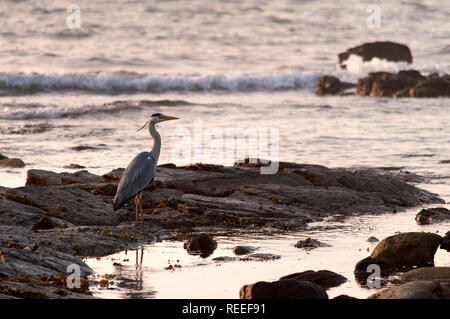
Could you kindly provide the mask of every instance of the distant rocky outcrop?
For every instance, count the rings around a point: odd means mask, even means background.
[[[355,87],[355,85],[350,83],[340,81],[339,79],[333,76],[323,75],[325,76],[320,76],[316,81],[316,94],[319,95],[335,95],[340,93],[344,90],[350,88]]]
[[[413,60],[411,52],[408,46],[401,44],[388,41],[383,42],[379,42],[365,43],[361,45],[348,49],[344,52],[338,54],[339,62],[342,68],[347,67],[344,63],[349,57],[352,54],[356,55],[361,56],[364,62],[372,60],[374,58],[384,59],[395,62],[404,61],[411,64]]]
[[[396,74],[387,72],[371,72],[367,77],[359,79],[356,88],[356,95],[363,95],[375,97],[443,97],[450,96],[450,75],[446,74],[441,76],[435,73],[428,76],[424,76],[419,72],[415,70],[406,70],[397,72]]]

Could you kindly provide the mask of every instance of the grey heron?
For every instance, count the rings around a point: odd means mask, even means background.
[[[149,123],[149,131],[154,141],[153,147],[150,152],[141,152],[132,160],[124,172],[121,177],[113,203],[113,207],[114,211],[122,207],[125,202],[134,197],[136,212],[135,225],[138,221],[138,210],[140,211],[141,219],[141,224],[143,224],[143,211],[141,202],[143,190],[152,183],[156,174],[156,169],[161,147],[161,138],[156,129],[156,124],[164,121],[180,119],[176,117],[168,116],[159,113],[154,113],[151,117],[138,131],[142,130]]]

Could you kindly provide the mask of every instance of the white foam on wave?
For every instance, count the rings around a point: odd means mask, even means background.
[[[121,111],[139,107],[139,103],[132,101],[117,101],[112,103],[107,103],[100,105],[87,105],[79,107],[60,107],[50,106],[48,107],[44,106],[32,109],[25,107],[12,107],[10,106],[0,107],[0,119],[13,120],[45,119],[51,119],[69,117],[76,117],[84,115],[104,112],[108,113]]]
[[[103,93],[120,93],[139,92],[158,93],[170,91],[222,91],[235,92],[304,89],[313,89],[317,74],[306,74],[294,72],[282,74],[241,74],[236,76],[216,75],[196,76],[174,75],[148,75],[112,73],[61,74],[12,73],[0,73],[0,88],[21,91],[19,93],[25,93],[68,90],[79,90]]]
[[[357,79],[365,77],[371,72],[382,72],[398,73],[399,71],[413,69],[418,71],[425,75],[433,73],[441,73],[439,74],[449,73],[448,69],[439,65],[429,65],[409,64],[406,62],[395,62],[384,59],[374,58],[370,61],[363,62],[362,57],[357,55],[351,54],[347,60],[343,63],[347,66],[347,70],[338,70],[337,74],[341,80],[353,82],[357,81]]]

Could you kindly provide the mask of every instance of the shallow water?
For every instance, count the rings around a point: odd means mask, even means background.
[[[450,228],[450,222],[434,225],[418,226],[413,219],[419,210],[415,209],[395,214],[375,216],[361,216],[349,219],[342,223],[326,222],[310,224],[312,230],[297,233],[269,236],[256,236],[252,234],[235,237],[214,237],[219,245],[212,255],[204,259],[199,256],[188,255],[183,248],[183,242],[175,241],[164,241],[142,247],[136,250],[125,251],[98,259],[92,258],[86,260],[87,264],[97,273],[91,278],[97,282],[106,277],[114,283],[103,287],[98,284],[92,286],[92,295],[103,298],[178,298],[182,299],[213,298],[239,298],[239,289],[244,285],[260,281],[274,281],[285,275],[308,270],[331,270],[344,276],[350,281],[327,291],[330,298],[343,294],[359,298],[366,298],[377,290],[358,285],[353,274],[354,267],[358,261],[368,256],[377,244],[367,242],[368,237],[375,236],[380,240],[397,232],[418,231],[445,233]],[[235,256],[231,249],[237,245],[245,245],[259,248],[254,253],[268,253],[281,256],[280,259],[261,261],[244,261],[239,259],[245,256]],[[294,247],[297,240],[309,238],[314,238],[331,246],[321,247],[308,251]],[[444,250],[438,249],[435,258],[435,266],[450,266],[450,254]],[[235,260],[215,261],[216,257],[235,257]],[[178,265],[182,268],[165,269],[170,265]],[[113,263],[119,263],[123,266],[114,266]]]

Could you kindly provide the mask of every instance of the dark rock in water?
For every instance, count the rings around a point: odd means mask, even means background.
[[[281,257],[281,256],[273,254],[267,253],[255,253],[247,256],[243,259],[240,260],[251,260],[264,261],[280,259]]]
[[[55,226],[51,219],[49,217],[45,216],[41,217],[30,229],[34,231],[40,230],[53,229],[55,228]]]
[[[310,238],[308,238],[304,240],[299,240],[294,246],[297,248],[302,248],[306,250],[310,250],[321,247],[329,247],[330,245],[320,242],[318,240]]]
[[[72,163],[71,164],[63,166],[63,168],[70,169],[82,169],[86,167],[84,166]]]
[[[434,266],[434,255],[442,240],[441,236],[432,233],[412,232],[407,233],[403,233],[385,238],[377,245],[370,256],[358,262],[355,267],[355,276],[360,283],[365,283],[366,278],[371,274],[367,272],[367,267],[372,264],[380,265],[382,277],[397,271],[407,271],[416,267],[427,267]]]
[[[399,97],[405,96],[408,97],[450,97],[450,75],[448,74],[441,76],[434,74],[427,76],[426,80],[420,81],[416,85],[403,95],[399,92]]]
[[[326,290],[333,287],[336,287],[348,281],[344,276],[328,270],[321,270],[317,271],[310,270],[302,272],[296,273],[281,277],[280,280],[287,279],[294,279],[302,281],[307,281],[312,282],[320,286]]]
[[[450,160],[441,160],[437,163],[440,164],[450,164]]]
[[[378,292],[368,297],[368,299],[450,299],[450,281],[434,281],[418,280],[416,281],[412,281],[402,285],[392,287]]]
[[[240,299],[328,299],[328,296],[324,289],[318,285],[307,281],[300,281],[293,279],[286,279],[273,282],[266,282],[262,281],[249,285],[243,286],[240,290]]]
[[[17,158],[3,158],[5,159],[0,159],[0,168],[1,166],[6,167],[17,168],[21,168],[25,166],[25,164],[21,159]]]
[[[369,61],[376,57],[376,58],[383,59],[396,62],[403,61],[407,62],[411,64],[413,60],[411,52],[408,46],[393,42],[387,41],[385,42],[379,42],[365,43],[361,45],[351,48],[342,53],[338,54],[339,62],[341,66],[345,69],[346,65],[342,63],[347,60],[351,54],[353,54],[361,56],[364,62]]]
[[[334,95],[339,94],[342,90],[353,87],[356,85],[350,83],[342,82],[337,78],[333,76],[329,76],[325,75],[320,77],[316,80],[316,94],[319,95],[327,95],[329,94]]]
[[[425,225],[434,223],[439,222],[446,221],[450,220],[450,210],[447,209],[442,207],[438,207],[434,208],[423,209],[416,215],[415,219],[418,225]]]
[[[99,148],[90,146],[83,145],[77,145],[79,146],[75,146],[71,149],[78,151],[89,150],[94,150]]]
[[[446,281],[450,281],[450,267],[424,267],[422,268],[414,269],[407,272],[401,275],[398,280],[402,282],[406,282],[418,280]]]
[[[8,157],[2,154],[0,154],[0,160],[4,159],[8,159]]]
[[[184,249],[186,249],[189,254],[194,255],[200,255],[203,259],[211,255],[217,247],[217,243],[210,235],[206,234],[201,234],[199,235],[195,235],[187,240],[184,244]]]
[[[396,74],[387,72],[372,72],[366,77],[358,80],[356,88],[356,95],[365,95],[377,97],[384,96],[392,97],[395,94],[403,90],[408,89],[416,85],[421,80],[426,79],[418,71],[412,70],[408,70],[406,71],[401,71]]]
[[[372,243],[379,242],[379,239],[373,236],[372,236],[368,238],[367,241]]]
[[[246,246],[235,246],[232,251],[236,255],[244,255],[252,253],[255,249],[254,247]]]
[[[439,75],[425,77],[416,70],[405,70],[397,73],[397,74],[385,72],[375,72],[369,73],[368,77],[359,79],[356,88],[356,95],[364,95],[376,97],[386,96],[387,97],[441,97],[450,96],[450,76],[448,75],[439,76]]]
[[[450,251],[450,231],[448,231],[443,238],[442,241],[440,248],[445,250]]]

